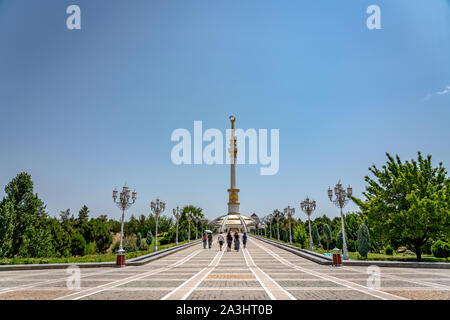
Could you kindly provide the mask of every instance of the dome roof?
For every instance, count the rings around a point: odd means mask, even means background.
[[[254,220],[249,217],[238,214],[227,214],[229,215],[224,215],[212,221],[211,224],[218,228],[220,232],[224,232],[231,229],[235,230],[236,228],[240,231],[248,231],[255,228]]]

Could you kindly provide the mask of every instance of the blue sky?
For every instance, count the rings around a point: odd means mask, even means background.
[[[202,120],[204,128],[226,129],[229,114],[236,114],[239,128],[275,128],[280,130],[280,170],[275,176],[259,176],[259,165],[238,165],[237,183],[240,190],[241,213],[264,215],[290,205],[296,207],[296,217],[305,218],[298,205],[308,195],[318,202],[317,215],[338,216],[338,211],[326,197],[327,188],[342,178],[345,185],[351,184],[357,196],[361,196],[370,164],[383,165],[386,151],[410,160],[419,150],[450,167],[450,94],[441,94],[450,83],[450,2],[446,0],[347,1],[247,0],[94,1],[86,0],[0,0],[0,183],[2,187],[22,170],[32,174],[36,189],[52,216],[67,208],[76,213],[83,204],[90,206],[93,217],[103,213],[118,219],[120,211],[112,204],[111,190],[126,183],[138,192],[138,202],[126,214],[149,214],[151,200],[158,196],[167,202],[169,215],[173,206],[187,204],[200,205],[210,219],[226,213],[229,170],[228,166],[174,166],[170,159],[172,130],[179,128],[193,129],[193,120]],[[66,27],[66,7],[72,4],[80,5],[82,12],[82,30],[69,32]],[[381,30],[368,30],[366,8],[373,3],[381,7]]]

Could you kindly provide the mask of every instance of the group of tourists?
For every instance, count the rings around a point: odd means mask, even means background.
[[[218,237],[218,241],[220,249],[218,250],[222,251],[222,248],[224,244],[224,242],[226,237],[227,248],[227,252],[233,251],[232,250],[233,240],[234,242],[234,250],[238,252],[239,252],[240,248],[240,237],[238,233],[239,232],[235,232],[233,236],[229,230],[224,239],[224,234],[219,234]],[[213,240],[213,238],[212,233],[207,233],[209,234],[203,233],[203,246],[205,250],[206,248],[207,244],[209,248],[211,248]],[[245,232],[244,232],[242,236],[242,239],[243,247],[246,248],[247,240],[247,236]]]

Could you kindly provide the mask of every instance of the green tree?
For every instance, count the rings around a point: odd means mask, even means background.
[[[88,221],[89,219],[89,212],[90,212],[87,206],[85,205],[83,205],[83,206],[80,210],[78,214],[78,220],[79,224],[81,224]]]
[[[112,219],[110,219],[107,223],[109,231],[113,233],[119,233],[121,228],[121,223],[119,221]]]
[[[332,238],[332,236],[330,228],[328,224],[324,224],[323,227],[323,233],[325,237],[327,245],[327,250],[329,250],[329,243],[331,242]]]
[[[303,247],[305,247],[305,244],[308,238],[308,235],[305,228],[303,223],[299,223],[293,230],[293,240],[294,242],[299,244]]]
[[[352,240],[356,241],[357,239],[359,230],[361,223],[366,222],[366,217],[360,212],[351,212],[344,214],[344,222],[345,226],[346,240]]]
[[[63,211],[60,211],[60,217],[61,225],[66,232],[71,236],[75,233],[76,221],[73,215],[72,213],[71,215],[70,209],[67,209]]]
[[[15,215],[14,208],[13,204],[9,201],[5,201],[0,207],[0,257],[7,257],[11,256],[12,247],[13,245],[14,227],[14,221]]]
[[[146,239],[146,243],[149,245],[151,245],[151,244],[153,240],[152,232],[149,230],[147,233]]]
[[[78,255],[80,256],[84,254],[86,247],[86,241],[82,235],[78,233],[76,233],[72,236],[71,241],[71,251],[72,255]]]
[[[94,242],[90,242],[85,246],[84,255],[92,255],[97,253],[98,251],[95,240]]]
[[[336,244],[337,248],[342,249],[343,249],[343,238],[341,230],[339,230],[338,234],[337,232],[336,240]]]
[[[110,246],[112,244],[113,238],[109,230],[106,218],[106,216],[100,216],[100,217],[92,219],[82,225],[82,229],[80,230],[87,243],[91,242],[95,242],[97,248],[100,252],[104,253]]]
[[[433,244],[431,249],[434,256],[437,257],[442,258],[446,258],[450,257],[450,244],[447,243],[443,241],[439,240],[440,241],[437,241]]]
[[[55,252],[56,256],[70,256],[70,234],[65,230],[60,222],[55,218],[49,218],[42,221],[43,227],[49,232],[52,246]]]
[[[370,246],[370,242],[369,231],[365,223],[361,223],[358,233],[357,242],[357,250],[360,255],[365,258],[367,258],[367,255],[369,251]]]
[[[38,221],[46,217],[45,206],[41,199],[37,195],[33,193],[33,183],[29,174],[25,172],[20,173],[8,183],[5,188],[6,197],[1,202],[0,206],[7,202],[11,203],[13,207],[14,217],[14,222],[13,241],[10,255],[14,255],[17,254],[25,239],[25,235],[31,236],[32,231],[29,229],[33,229]]]
[[[139,223],[138,219],[135,218],[134,215],[131,215],[130,219],[124,223],[124,233],[129,236],[133,235],[137,233],[139,228]]]
[[[45,257],[51,257],[54,253],[52,245],[52,241],[51,236],[47,230],[43,227],[37,226],[37,228],[28,228],[18,254],[22,257],[34,257],[38,258]]]
[[[141,247],[142,241],[142,236],[140,232],[137,233],[136,241],[136,245],[137,247]]]
[[[60,217],[61,223],[65,223],[66,221],[70,220],[71,215],[70,208],[67,209],[63,211],[60,211]]]
[[[312,234],[312,239],[315,246],[316,244],[316,246],[320,244],[320,237],[319,232],[317,226],[318,225],[314,225],[313,227]]]
[[[386,153],[388,160],[381,170],[374,165],[368,169],[374,176],[374,179],[366,175],[365,179],[368,184],[364,193],[365,201],[353,198],[363,212],[367,213],[369,226],[380,239],[381,244],[388,242],[410,246],[415,252],[419,262],[422,257],[422,247],[431,238],[437,238],[450,231],[450,180],[446,177],[447,173],[441,162],[438,167],[432,167],[430,154],[424,159],[419,151],[417,161],[413,159],[409,161],[402,162],[398,154],[395,160],[390,154]]]

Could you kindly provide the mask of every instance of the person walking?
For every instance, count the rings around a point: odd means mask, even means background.
[[[203,233],[203,238],[202,236],[203,244],[204,249],[206,249],[207,240],[206,233]]]
[[[243,242],[243,247],[246,248],[247,238],[247,236],[245,232],[244,233],[242,238]]]
[[[222,234],[219,234],[218,238],[218,242],[220,247],[220,251],[222,251],[222,247],[224,242],[224,238]]]
[[[240,244],[240,238],[238,234],[238,232],[235,232],[234,236],[234,240],[235,244],[234,249],[238,252],[239,252]]]
[[[228,231],[227,236],[227,252],[230,252],[231,251],[232,241],[232,239],[233,241],[232,236],[230,231]]]
[[[209,249],[211,249],[212,243],[213,242],[213,238],[212,233],[208,233],[207,240],[208,238],[208,245]]]

